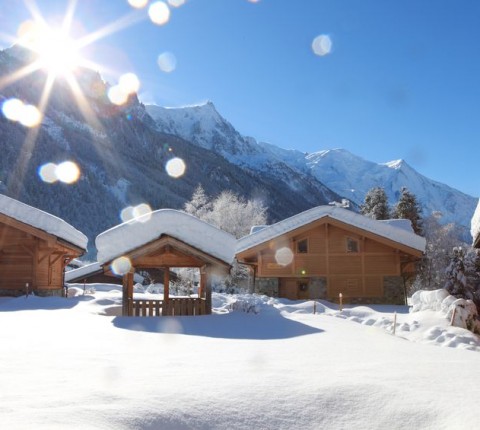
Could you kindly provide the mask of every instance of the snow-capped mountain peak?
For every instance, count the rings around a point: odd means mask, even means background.
[[[423,209],[423,217],[435,213],[442,212],[442,223],[455,222],[468,232],[471,218],[475,208],[476,199],[448,186],[429,179],[420,174],[402,158],[384,163],[377,163],[366,160],[342,148],[320,150],[309,154],[294,150],[287,150],[268,143],[259,143],[255,139],[245,137],[236,131],[231,124],[220,115],[212,102],[199,106],[170,110],[148,105],[147,110],[154,119],[161,130],[168,133],[176,134],[198,145],[218,153],[232,163],[261,172],[274,172],[290,185],[292,192],[299,188],[295,176],[306,178],[310,177],[325,185],[340,196],[348,199],[357,205],[361,205],[367,192],[373,187],[383,187],[392,206],[397,202],[402,188],[406,187],[415,194]]]

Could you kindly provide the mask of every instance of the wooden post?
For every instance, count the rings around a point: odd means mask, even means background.
[[[212,312],[212,288],[211,284],[212,282],[210,266],[206,268],[205,281],[205,313],[209,316]]]
[[[343,309],[343,294],[341,293],[339,293],[339,311],[342,311]]]
[[[165,267],[164,270],[164,309],[163,309],[165,313],[164,315],[170,315],[169,294],[169,286],[170,278],[169,267]]]
[[[122,316],[133,316],[133,272],[129,271],[123,275],[122,290]]]
[[[313,310],[313,314],[316,314],[316,301],[314,300]]]
[[[455,321],[456,312],[457,308],[455,307],[453,311],[452,316],[450,323],[450,326],[453,326]]]
[[[393,334],[394,336],[396,332],[397,318],[397,314],[395,311],[394,315],[393,328]]]
[[[204,268],[201,268],[200,271],[200,283],[198,293],[198,298],[204,298],[205,293],[206,279],[206,275],[204,271]]]
[[[134,270],[132,267],[131,271],[128,272],[127,277],[127,294],[128,298],[127,303],[127,312],[128,316],[133,316],[133,280]]]

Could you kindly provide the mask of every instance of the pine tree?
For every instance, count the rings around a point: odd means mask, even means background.
[[[407,219],[411,221],[413,230],[417,234],[421,235],[423,230],[421,214],[421,209],[415,195],[410,192],[406,187],[402,187],[401,194],[399,200],[395,206],[392,214],[393,218],[403,219]]]
[[[364,203],[361,207],[361,213],[364,215],[377,220],[385,220],[390,218],[390,212],[388,204],[388,198],[385,191],[382,187],[374,187],[368,191],[365,197]]]
[[[459,298],[472,299],[473,297],[470,290],[467,286],[467,279],[465,275],[465,268],[464,259],[465,255],[464,250],[460,247],[454,247],[450,263],[445,271],[446,275],[446,283],[444,288],[451,294]]]

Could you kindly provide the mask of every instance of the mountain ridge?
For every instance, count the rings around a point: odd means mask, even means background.
[[[353,187],[344,180],[354,160],[358,170],[365,169],[354,155],[344,150],[331,150],[309,154],[296,150],[286,150],[241,134],[217,110],[212,102],[180,109],[145,106],[133,94],[124,106],[112,105],[107,96],[109,86],[96,71],[80,70],[75,75],[83,95],[83,106],[64,81],[55,82],[41,125],[32,131],[0,115],[0,132],[3,152],[0,158],[0,192],[58,216],[84,232],[92,242],[96,235],[122,221],[120,214],[126,206],[147,203],[154,209],[169,207],[179,209],[189,200],[198,184],[202,184],[207,194],[213,197],[228,189],[245,198],[260,198],[269,209],[269,222],[275,222],[316,206],[351,199],[354,211],[362,201],[351,192],[344,192],[347,186]],[[33,104],[40,101],[47,75],[40,70],[0,89],[0,97],[4,100],[14,97]],[[81,170],[80,180],[72,185],[58,183],[50,184],[42,181],[38,173],[40,167],[51,162],[58,163],[68,159],[76,162]],[[415,174],[415,181],[429,188],[437,187],[442,198],[434,204],[446,212],[455,210],[456,190],[445,188]],[[25,66],[21,55],[0,50],[0,76],[7,76]],[[177,179],[167,175],[165,164],[174,157],[182,158],[186,165],[185,174]],[[376,183],[393,179],[382,176],[382,169],[393,170],[383,166],[375,179]],[[410,175],[401,164],[397,172]],[[472,205],[472,214],[477,201],[468,195]],[[333,178],[323,176],[330,171],[337,172]],[[460,210],[466,214],[469,210],[468,204]],[[330,164],[332,156],[340,159]],[[448,201],[455,207],[448,208]]]
[[[326,149],[310,153],[306,153],[296,150],[283,149],[270,143],[258,142],[253,138],[243,136],[235,130],[230,136],[223,134],[224,144],[211,145],[210,150],[218,153],[234,164],[262,171],[267,171],[275,167],[276,163],[284,163],[297,173],[314,178],[341,196],[350,200],[357,205],[361,205],[367,192],[374,187],[380,186],[384,188],[391,205],[395,204],[404,186],[417,196],[425,216],[442,213],[441,223],[458,223],[465,232],[469,228],[470,220],[476,206],[477,199],[447,185],[428,178],[418,172],[403,159],[394,160],[383,163],[377,163],[366,160],[342,148]],[[161,131],[165,123],[169,123],[172,131],[186,139],[196,144],[204,138],[199,130],[195,130],[200,135],[192,136],[192,130],[176,125],[175,117],[183,115],[190,117],[190,121],[203,121],[212,125],[208,132],[210,136],[233,127],[230,122],[222,117],[211,101],[204,104],[179,108],[163,108],[153,105],[147,105],[146,110],[156,122]],[[216,119],[204,120],[213,111]]]

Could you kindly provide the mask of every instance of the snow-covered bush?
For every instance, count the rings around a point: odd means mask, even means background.
[[[442,304],[442,309],[446,314],[446,318],[452,321],[453,326],[465,328],[477,334],[480,334],[480,323],[476,305],[470,300],[456,298],[452,296],[448,296]]]
[[[411,298],[411,312],[417,312],[425,310],[429,310],[438,311],[442,310],[442,304],[443,300],[449,297],[449,293],[444,289],[440,289],[431,291],[422,290],[416,291]]]
[[[446,289],[441,289],[430,291],[418,291],[411,297],[411,307],[410,312],[417,312],[429,310],[442,313],[454,326],[467,329],[477,334],[480,334],[480,322],[476,306],[472,300],[460,298],[450,295]]]

